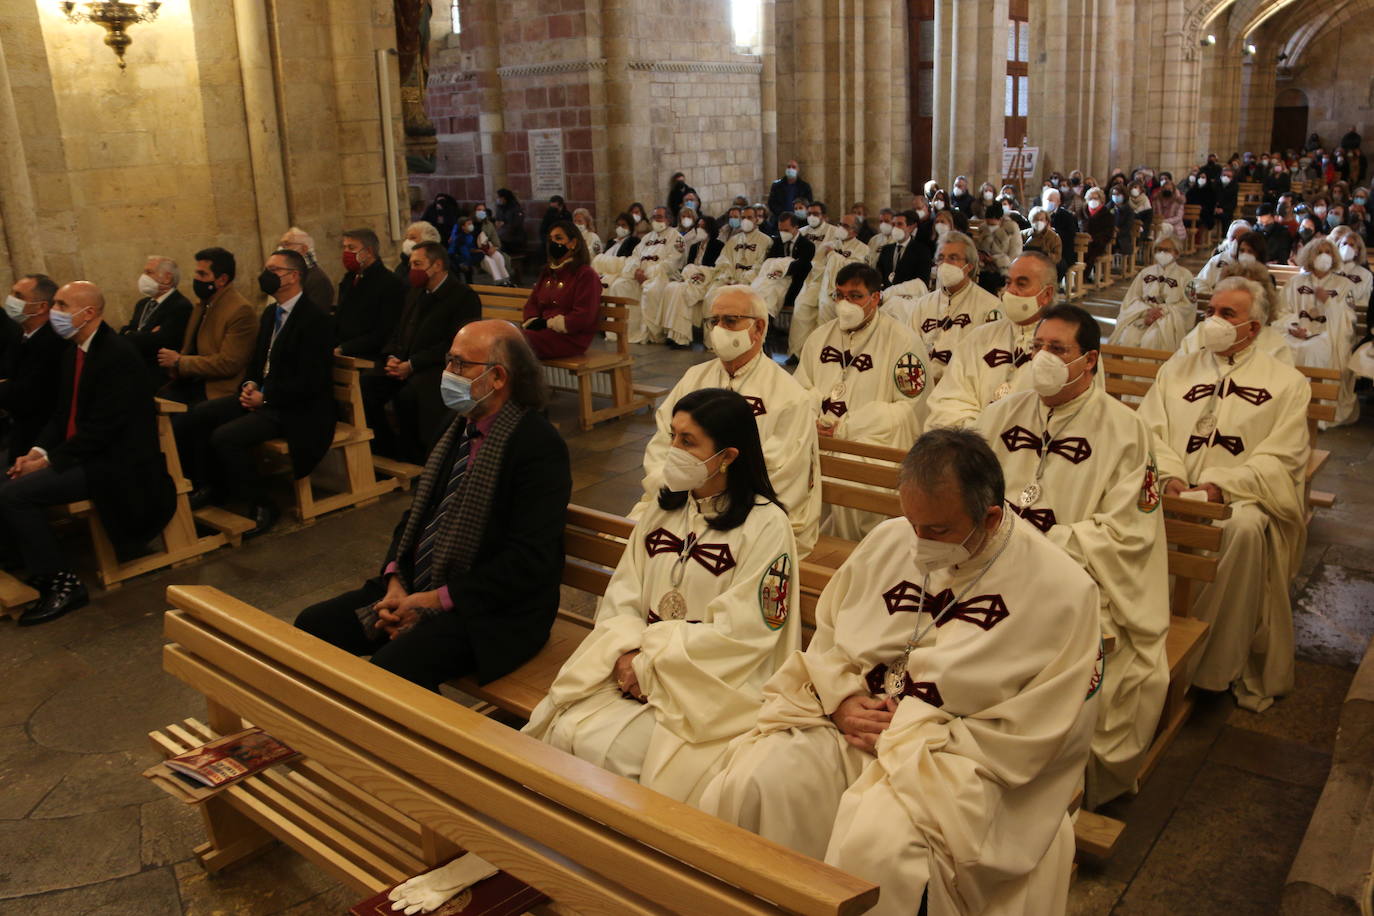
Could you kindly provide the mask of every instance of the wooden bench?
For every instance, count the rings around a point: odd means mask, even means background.
[[[1086,275],[1087,266],[1086,261],[1086,254],[1091,241],[1091,236],[1086,233],[1078,232],[1074,238],[1074,244],[1075,262],[1069,266],[1064,279],[1065,298],[1070,301],[1082,298],[1086,292],[1084,279]]]
[[[381,476],[394,479],[401,491],[408,491],[411,484],[424,471],[422,466],[389,458],[373,453],[372,458],[374,471]],[[375,369],[377,365],[374,361],[358,357],[350,357],[336,354],[334,358],[336,367],[358,372],[360,376]]]
[[[555,374],[554,386],[577,391],[579,400],[579,419],[582,429],[589,430],[597,423],[647,408],[652,412],[656,399],[669,393],[667,388],[634,384],[632,376],[633,360],[628,348],[629,308],[636,300],[603,295],[597,318],[596,330],[605,334],[613,349],[590,349],[581,356],[542,360],[542,364],[549,369],[565,373],[571,378],[571,384],[560,384]],[[523,308],[532,290],[507,287],[473,286],[481,301],[483,318],[506,320],[519,325],[523,320]],[[611,404],[597,409],[594,402],[596,396],[609,397]],[[604,374],[607,388],[599,392],[593,382]]]
[[[337,419],[329,452],[309,476],[292,480],[298,518],[305,524],[323,514],[347,507],[370,505],[400,485],[396,477],[378,480],[370,444],[374,434],[367,426],[357,366],[360,361],[350,359],[349,364],[341,364],[337,356],[333,371],[333,389],[337,412]],[[285,439],[272,439],[263,443],[262,450],[274,465],[289,464],[289,448]],[[314,483],[317,479],[328,494],[317,498]],[[341,466],[330,466],[330,461],[341,461]]]
[[[292,846],[361,895],[372,894],[468,849],[542,892],[553,902],[538,912],[630,912],[858,914],[877,901],[878,888],[557,750],[331,646],[209,586],[177,586],[169,589],[164,670],[206,696],[208,717],[153,733],[154,745],[167,754],[252,723],[302,753],[301,760],[249,778],[200,804],[209,841],[196,851],[205,868],[216,871],[252,855],[276,838]]]
[[[189,504],[190,482],[184,477],[170,417],[187,411],[187,405],[155,397],[159,445],[176,493],[175,511],[160,535],[161,548],[127,562],[120,561],[91,500],[83,500],[55,507],[54,512],[60,517],[84,519],[87,524],[97,564],[96,576],[106,590],[116,588],[127,579],[163,568],[186,565],[205,554],[227,544],[238,545],[244,532],[252,528],[253,521],[222,509],[192,514]],[[7,573],[0,572],[0,614],[18,615],[25,606],[39,597],[37,591]],[[216,531],[202,536],[197,529],[197,521]]]
[[[1184,204],[1183,213],[1183,221],[1186,231],[1182,246],[1181,254],[1186,256],[1195,253],[1198,247],[1198,234],[1201,227],[1201,205]]]

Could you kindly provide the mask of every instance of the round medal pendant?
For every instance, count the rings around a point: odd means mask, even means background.
[[[1195,426],[1196,432],[1202,436],[1209,436],[1215,431],[1217,424],[1215,415],[1209,413],[1200,417]]]
[[[1010,394],[1012,389],[1010,382],[1002,382],[995,390],[993,394],[992,402],[998,401],[1004,398]]]
[[[1018,498],[1018,503],[1022,509],[1028,508],[1035,504],[1041,496],[1042,490],[1040,486],[1033,482],[1026,485],[1021,492]]]
[[[896,698],[903,696],[905,688],[907,658],[904,656],[890,664],[884,676],[884,688],[889,697]]]
[[[660,601],[659,610],[660,618],[666,620],[680,620],[685,619],[687,612],[687,606],[683,596],[677,589],[672,589],[664,595]]]
[[[846,387],[842,379],[832,387],[830,394],[830,400],[842,400],[846,392]]]

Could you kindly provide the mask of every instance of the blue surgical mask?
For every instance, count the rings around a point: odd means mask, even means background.
[[[16,296],[10,295],[5,299],[4,306],[7,316],[14,321],[21,323],[31,316],[25,314],[26,302]]]
[[[731,217],[728,221],[731,229],[739,229],[741,225],[741,218],[737,217]]]
[[[74,315],[54,309],[50,313],[49,319],[54,331],[64,339],[72,339],[86,324],[84,322],[80,328],[74,325]],[[83,308],[74,314],[80,314],[88,309]]]
[[[693,210],[693,211],[697,210],[697,201],[690,199],[685,202],[685,206]]]
[[[798,176],[798,170],[794,168],[788,168],[784,171],[787,178],[794,179]]]
[[[472,385],[474,380],[445,371],[441,376],[441,396],[446,407],[463,415],[468,415],[483,400],[490,396],[491,392],[481,398],[473,399],[472,394]],[[491,369],[489,368],[477,377],[482,378]]]

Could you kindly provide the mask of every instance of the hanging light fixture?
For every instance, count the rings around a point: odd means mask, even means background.
[[[141,4],[128,3],[121,0],[90,0],[80,3],[64,0],[60,5],[68,20],[74,23],[91,22],[101,25],[107,32],[104,43],[115,52],[121,70],[126,69],[125,52],[132,41],[127,32],[128,27],[137,23],[155,21],[162,2],[155,0]],[[78,5],[84,8],[78,10]]]

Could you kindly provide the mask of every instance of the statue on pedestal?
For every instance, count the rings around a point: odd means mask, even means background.
[[[429,76],[432,3],[428,0],[394,0],[395,20],[403,119],[405,129],[407,166],[411,173],[432,173],[436,171],[437,132],[425,109],[427,84]]]

